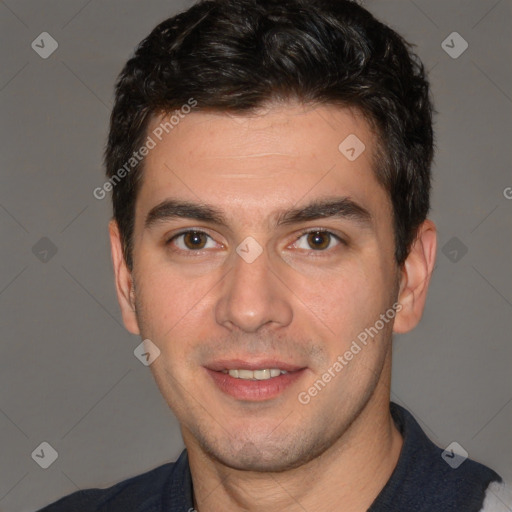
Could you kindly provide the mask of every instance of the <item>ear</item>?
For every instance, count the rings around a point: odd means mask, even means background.
[[[118,301],[120,306],[125,327],[130,332],[134,334],[140,334],[140,332],[135,311],[135,293],[131,271],[128,269],[123,255],[121,238],[116,220],[111,220],[109,224],[109,229],[112,258],[115,276],[115,281]]]
[[[433,222],[427,219],[420,226],[415,240],[400,272],[400,283],[398,299],[398,303],[402,306],[395,318],[393,332],[398,333],[404,333],[413,329],[419,322],[422,316],[426,300],[428,288],[436,257],[437,239],[436,228]]]

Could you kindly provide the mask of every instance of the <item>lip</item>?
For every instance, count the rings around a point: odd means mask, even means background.
[[[269,369],[277,368],[289,372],[294,372],[303,369],[304,367],[299,365],[295,365],[275,359],[252,359],[251,361],[240,359],[228,359],[223,360],[217,360],[205,366],[207,369],[219,372],[223,370],[240,369],[252,370]]]
[[[244,401],[259,402],[272,399],[281,395],[293,384],[303,377],[307,368],[275,360],[245,361],[247,360],[230,359],[232,360],[220,360],[208,365],[205,369],[217,388],[222,392],[236,399]],[[231,377],[229,374],[221,372],[222,370],[239,369],[255,370],[262,369],[271,369],[278,368],[289,372],[266,380],[248,380]]]

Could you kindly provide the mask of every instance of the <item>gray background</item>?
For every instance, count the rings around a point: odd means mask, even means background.
[[[103,183],[102,159],[115,78],[136,45],[158,22],[192,4],[188,1],[60,1],[11,0],[0,2],[0,104],[2,109],[0,199],[1,260],[0,283],[1,342],[0,349],[0,511],[31,511],[75,490],[95,486],[104,487],[174,459],[183,447],[178,427],[149,372],[132,354],[140,340],[124,331],[115,295],[107,235],[110,203],[93,198],[92,190]],[[434,170],[433,219],[439,226],[438,260],[423,321],[414,332],[395,338],[393,400],[409,408],[432,439],[443,447],[456,440],[471,457],[489,465],[512,483],[512,383],[511,374],[512,250],[511,223],[512,201],[503,194],[512,184],[511,165],[512,101],[511,0],[366,1],[367,7],[417,45],[417,50],[430,72],[436,106],[437,155]],[[451,58],[440,45],[451,32],[458,31],[470,46],[458,59]],[[30,45],[45,30],[56,39],[60,47],[47,59],[42,59]],[[58,459],[45,471],[30,456],[44,440],[58,451]],[[47,237],[58,251],[53,255],[48,243],[40,238]]]

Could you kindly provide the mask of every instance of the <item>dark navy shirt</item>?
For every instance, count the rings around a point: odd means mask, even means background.
[[[489,484],[501,482],[500,476],[490,469],[467,458],[455,470],[442,455],[444,451],[430,441],[411,414],[399,405],[391,402],[390,408],[393,419],[404,440],[398,462],[389,480],[374,501],[367,512],[481,512]],[[123,481],[107,489],[91,489],[75,492],[40,510],[41,512],[193,512],[192,483],[187,453],[185,449],[176,462],[164,464],[150,471]]]

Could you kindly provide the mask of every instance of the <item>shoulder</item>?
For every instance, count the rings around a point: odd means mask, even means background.
[[[175,463],[167,463],[151,470],[120,482],[108,488],[102,489],[97,488],[78,491],[64,497],[40,510],[39,512],[87,512],[98,512],[102,511],[119,512],[128,510],[135,511],[141,511],[153,509],[161,498],[168,482],[172,477]]]
[[[512,508],[512,487],[503,482],[492,482],[486,490],[485,497],[481,512],[509,512]]]
[[[385,498],[377,502],[378,505],[385,504],[391,510],[413,510],[417,512],[459,510],[467,512],[494,512],[494,509],[482,509],[485,498],[493,499],[492,490],[502,482],[502,478],[490,468],[476,461],[456,453],[457,444],[453,443],[444,449],[433,443],[421,428],[410,412],[394,403],[391,403],[391,412],[396,425],[403,437],[403,447],[397,465],[380,498]],[[375,507],[375,511],[388,509]]]

